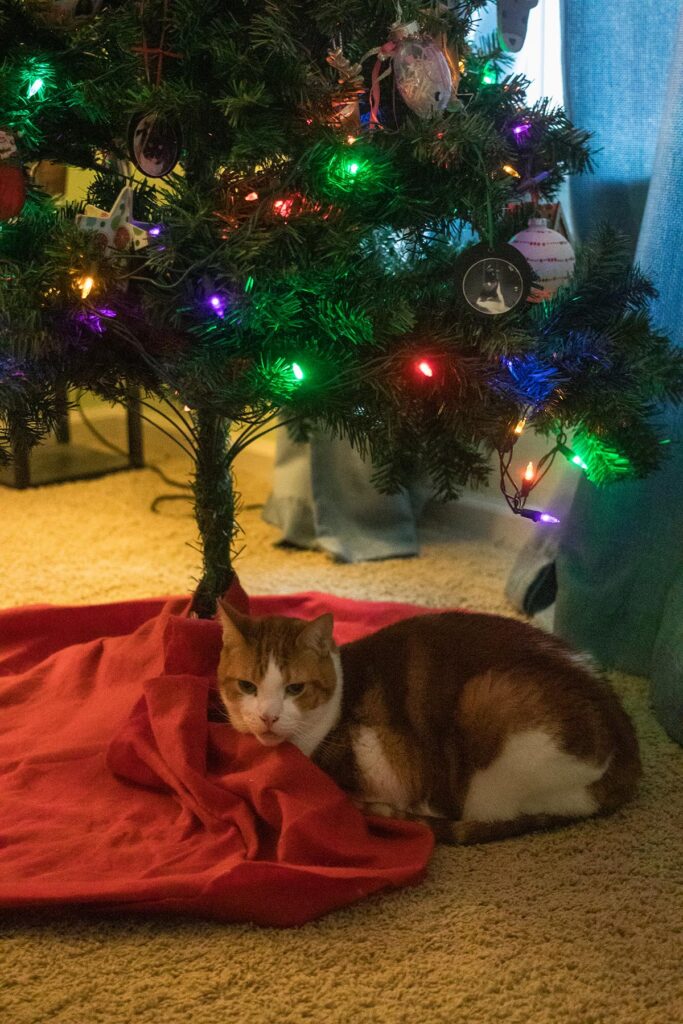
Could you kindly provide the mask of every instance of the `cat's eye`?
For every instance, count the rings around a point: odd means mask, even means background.
[[[296,696],[302,693],[306,684],[300,683],[296,684],[289,684],[285,686],[285,693],[290,696]]]
[[[242,679],[238,679],[238,686],[242,693],[248,695],[252,695],[257,692],[257,688],[255,684],[250,681]]]

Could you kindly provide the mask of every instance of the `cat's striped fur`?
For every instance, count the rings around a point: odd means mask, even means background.
[[[370,813],[424,819],[442,841],[461,843],[485,841],[612,811],[633,796],[641,770],[633,726],[607,682],[583,665],[562,642],[523,623],[498,616],[452,612],[412,617],[337,649],[332,638],[332,617],[327,614],[309,623],[294,618],[272,617],[254,619],[220,606],[224,642],[218,673],[219,691],[232,725],[240,731],[253,733],[266,746],[289,740],[305,751]]]

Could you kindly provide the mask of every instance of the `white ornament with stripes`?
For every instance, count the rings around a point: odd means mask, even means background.
[[[517,233],[509,242],[527,259],[537,279],[530,295],[530,301],[539,301],[551,298],[562,285],[566,284],[573,274],[575,263],[575,253],[569,241],[560,233],[548,227],[548,221],[540,218],[531,218],[528,228]]]

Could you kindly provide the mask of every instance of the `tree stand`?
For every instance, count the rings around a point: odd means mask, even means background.
[[[60,413],[52,438],[44,444],[31,449],[27,445],[16,444],[13,448],[13,460],[10,466],[0,468],[0,485],[21,489],[97,477],[116,472],[144,466],[142,423],[138,390],[131,388],[125,405],[127,421],[127,452],[122,454],[109,450],[103,450],[72,442],[66,388],[59,392],[58,399]]]

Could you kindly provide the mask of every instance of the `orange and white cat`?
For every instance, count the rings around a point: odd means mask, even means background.
[[[238,731],[251,733],[266,747],[288,740],[300,748],[370,813],[424,820],[442,841],[453,843],[481,842],[612,811],[633,796],[642,769],[633,725],[607,682],[588,669],[561,641],[519,621],[491,615],[448,612],[409,618],[337,649],[332,636],[333,616],[325,614],[310,622],[277,616],[254,619],[221,604],[218,611],[223,631],[223,646],[218,671],[218,688],[230,722]]]

